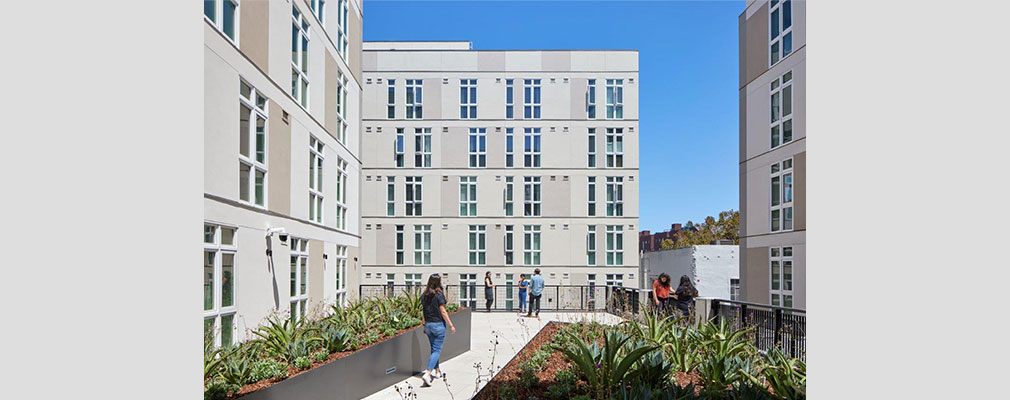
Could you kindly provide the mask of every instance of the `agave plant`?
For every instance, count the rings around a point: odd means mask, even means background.
[[[636,361],[658,347],[649,345],[642,346],[636,345],[626,349],[625,345],[632,337],[615,330],[606,334],[602,348],[598,343],[594,343],[590,346],[586,345],[582,338],[570,333],[572,344],[561,349],[562,353],[572,362],[574,363],[587,380],[591,389],[601,398],[609,398],[618,384],[627,380],[629,371]]]
[[[294,323],[287,319],[274,316],[267,321],[269,322],[252,332],[262,339],[264,348],[269,352],[284,359],[291,364],[297,357],[308,354],[312,344],[322,341],[320,337],[313,335],[311,330],[303,329],[304,319]]]
[[[681,372],[688,373],[694,369],[700,358],[700,338],[696,330],[692,328],[673,325],[669,333],[665,338],[663,345],[664,352],[671,362],[674,369]]]
[[[252,374],[251,365],[248,358],[240,356],[237,352],[231,352],[228,357],[223,357],[225,361],[220,371],[220,375],[227,384],[236,385],[240,386],[246,384],[249,380]]]
[[[779,399],[804,399],[806,379],[805,363],[801,360],[788,357],[776,348],[769,351],[763,357],[767,364],[757,376],[748,372],[747,377],[754,385],[762,386],[765,382]]]
[[[633,320],[628,320],[620,323],[629,333],[649,342],[656,345],[664,343],[668,335],[672,332],[672,328],[677,325],[680,319],[674,319],[657,310],[646,308],[642,314],[644,324]]]
[[[752,344],[748,341],[748,335],[752,328],[737,330],[723,320],[718,323],[709,322],[700,326],[698,332],[701,344],[703,348],[702,351],[708,357],[724,358],[734,356],[740,356],[746,353],[755,354],[756,350]]]
[[[672,365],[666,360],[663,353],[659,351],[655,351],[646,354],[639,360],[635,363],[634,368],[627,374],[627,380],[634,385],[637,384],[649,387],[661,387],[668,383],[670,377],[673,371]]]
[[[629,388],[621,387],[614,398],[617,400],[687,400],[700,399],[695,393],[694,386],[690,384],[682,388],[674,384],[670,384],[659,388],[655,388],[645,385],[634,385]]]
[[[323,345],[330,354],[346,350],[351,337],[347,330],[341,328],[336,324],[332,322],[323,323],[323,326],[320,331],[320,336]]]
[[[704,387],[703,393],[707,394],[710,397],[719,397],[728,389],[735,387],[742,383],[749,383],[749,377],[753,372],[751,361],[749,358],[732,355],[725,356],[716,354],[704,358],[699,365],[697,370],[699,375],[700,380]]]
[[[211,334],[209,339],[205,339],[204,355],[205,377],[205,381],[217,375],[221,368],[223,360],[220,356],[221,350],[215,347],[213,337]]]

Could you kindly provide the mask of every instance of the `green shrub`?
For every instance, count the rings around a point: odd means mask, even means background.
[[[266,358],[252,362],[249,375],[246,383],[252,383],[267,379],[282,379],[288,377],[288,372],[287,365],[283,363],[270,358]]]
[[[390,327],[388,328],[387,328],[382,332],[383,336],[387,336],[386,337],[395,335],[397,333],[397,329]]]
[[[587,379],[590,389],[600,397],[609,397],[621,382],[625,382],[632,365],[647,353],[655,350],[656,346],[635,346],[625,349],[624,345],[629,341],[630,337],[615,329],[608,332],[604,337],[604,343],[601,348],[597,342],[588,347],[583,339],[578,337],[572,337],[572,347],[563,348],[562,352],[580,371]]]
[[[312,353],[311,357],[313,361],[317,363],[321,363],[327,361],[329,357],[329,353],[325,350],[320,350],[313,353]]]
[[[667,384],[673,371],[672,366],[665,358],[661,351],[654,351],[642,357],[639,361],[635,363],[633,370],[629,372],[627,380],[633,385],[639,385],[651,388],[662,387]]]
[[[506,384],[499,387],[498,396],[498,400],[513,400],[517,398],[517,394],[516,387],[510,384]]]
[[[307,356],[298,356],[294,361],[293,366],[299,370],[303,370],[307,369],[311,367],[312,363],[311,359]]]
[[[223,379],[225,383],[240,386],[247,383],[252,372],[250,363],[246,357],[243,357],[236,353],[233,353],[226,358],[220,373],[221,378]]]
[[[360,342],[361,346],[366,346],[371,344],[377,342],[379,338],[379,334],[374,331],[367,331],[360,335]]]
[[[204,397],[205,400],[221,400],[226,399],[229,395],[229,393],[236,393],[241,387],[237,385],[225,383],[223,380],[218,378],[219,379],[212,379],[205,388]]]
[[[540,381],[536,374],[536,369],[530,368],[524,365],[521,372],[519,382],[520,387],[525,390],[538,385]]]
[[[521,367],[525,366],[529,366],[531,369],[538,370],[542,368],[545,365],[553,351],[545,349],[540,349],[532,354],[529,360],[525,361]]]
[[[305,328],[303,318],[292,324],[290,320],[274,316],[268,320],[268,324],[260,327],[252,333],[263,339],[263,345],[270,354],[283,358],[289,362],[293,362],[295,358],[308,355],[313,345],[323,340],[319,337],[314,335],[314,331]]]
[[[777,349],[773,349],[762,356],[766,364],[757,377],[748,373],[747,377],[755,386],[762,386],[765,381],[779,399],[805,399],[805,388],[806,378],[805,363],[801,360],[787,357]]]
[[[545,395],[550,399],[567,399],[575,388],[577,383],[577,379],[574,372],[569,367],[556,372],[555,377],[555,383],[547,388]]]
[[[451,313],[456,311],[460,308],[459,304],[455,303],[450,303],[446,305],[446,311]]]
[[[329,321],[323,325],[320,331],[320,337],[323,345],[328,353],[334,353],[346,350],[348,346],[351,336],[347,331],[348,330],[339,327],[334,323]]]

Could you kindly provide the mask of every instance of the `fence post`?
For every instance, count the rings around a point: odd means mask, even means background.
[[[783,311],[779,308],[774,308],[774,335],[775,347],[781,349],[783,317]]]
[[[712,304],[711,302],[712,314],[712,318],[715,319],[721,318],[719,312],[721,307],[720,304],[719,299],[713,299]]]
[[[584,301],[584,293],[585,295],[584,287],[580,287],[580,310],[584,310],[586,309]]]
[[[740,307],[740,328],[745,328],[747,324],[747,305],[745,304],[741,304]]]

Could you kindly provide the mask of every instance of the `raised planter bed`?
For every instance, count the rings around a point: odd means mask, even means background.
[[[361,399],[424,370],[430,353],[430,345],[421,325],[395,336],[273,384],[265,388],[240,396],[242,400],[271,400]],[[470,350],[471,344],[471,309],[467,308],[450,314],[457,333],[447,336],[440,356],[443,362]]]

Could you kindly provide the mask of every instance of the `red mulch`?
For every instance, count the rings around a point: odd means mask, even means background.
[[[332,362],[336,360],[347,356],[355,352],[363,350],[393,338],[409,330],[416,328],[421,325],[415,326],[400,330],[390,336],[383,336],[380,332],[380,336],[377,341],[353,351],[344,351],[330,354],[328,360],[318,363],[313,361],[312,366],[304,370],[299,370],[289,365],[288,368],[288,377],[281,379],[266,379],[250,384],[243,385],[238,392],[232,394],[228,399],[233,399],[274,385],[282,381],[309,371],[318,367]],[[461,308],[454,312],[448,313],[452,315],[466,308]]]
[[[541,383],[526,390],[518,387],[521,371],[520,365],[526,361],[555,335],[565,323],[553,321],[546,324],[514,358],[475,396],[472,400],[497,400],[500,387],[507,385],[516,387],[517,396],[524,399],[533,396],[543,399],[546,388],[554,384],[554,379],[556,372],[569,367],[569,362],[562,353],[556,352],[551,355],[548,361],[540,371],[535,372]]]

